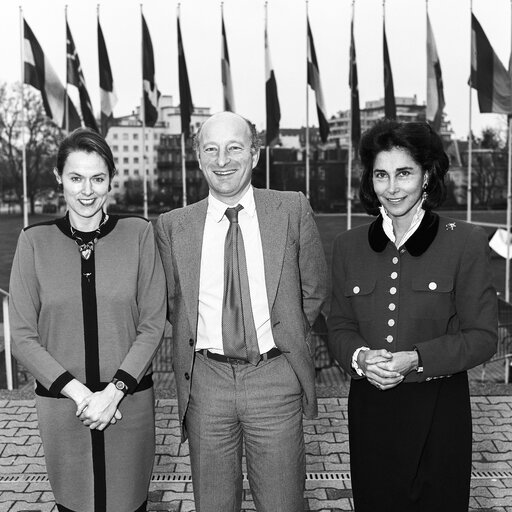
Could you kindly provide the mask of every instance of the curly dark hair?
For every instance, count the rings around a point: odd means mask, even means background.
[[[396,148],[405,149],[409,154],[428,176],[428,183],[425,190],[427,197],[422,206],[426,210],[431,210],[440,206],[446,197],[446,185],[444,180],[449,167],[449,160],[444,150],[442,141],[439,135],[433,131],[429,124],[425,122],[400,122],[388,120],[384,120],[379,122],[363,134],[359,149],[361,161],[363,167],[359,195],[362,204],[368,213],[372,215],[378,215],[380,203],[375,193],[372,182],[374,161],[378,153]]]

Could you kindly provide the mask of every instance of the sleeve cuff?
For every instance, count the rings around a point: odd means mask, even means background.
[[[128,373],[125,371],[120,369],[115,373],[114,378],[115,378],[121,381],[126,385],[128,389],[126,393],[127,394],[132,394],[135,390],[137,387],[138,383],[136,379]]]
[[[58,377],[53,383],[49,389],[50,394],[55,397],[59,397],[63,388],[72,380],[75,378],[67,371],[66,371]]]
[[[363,346],[355,350],[355,351],[352,357],[351,363],[352,367],[357,374],[361,377],[364,377],[365,375],[363,371],[359,366],[357,362],[357,360],[358,356],[361,351],[366,351],[370,350],[369,347]]]

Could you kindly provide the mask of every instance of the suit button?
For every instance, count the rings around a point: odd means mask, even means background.
[[[189,345],[192,347],[194,344],[194,340],[192,339],[189,340]]]
[[[190,378],[190,377],[189,373],[185,373],[184,375],[186,380],[189,380]]]

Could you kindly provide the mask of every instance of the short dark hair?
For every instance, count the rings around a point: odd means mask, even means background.
[[[105,139],[100,134],[93,130],[88,128],[78,128],[65,137],[60,144],[58,151],[56,168],[59,175],[62,176],[63,170],[67,159],[71,153],[76,152],[95,153],[102,158],[106,165],[108,170],[110,182],[111,182],[116,173],[116,169],[112,152]]]
[[[238,116],[245,121],[250,131],[251,145],[251,152],[255,153],[260,150],[261,145],[261,141],[258,134],[256,127],[251,121],[247,119],[242,116]],[[207,120],[202,123],[199,127],[198,131],[194,134],[192,142],[193,144],[193,148],[197,154],[199,151],[199,142],[202,129]]]
[[[409,154],[428,176],[428,183],[425,190],[427,197],[422,206],[426,210],[432,210],[441,205],[446,196],[446,185],[444,180],[449,167],[449,160],[444,150],[442,140],[438,134],[434,132],[427,122],[400,122],[388,120],[384,120],[379,122],[363,134],[359,149],[360,156],[363,169],[361,179],[359,195],[362,204],[368,213],[372,215],[378,215],[380,203],[375,193],[372,182],[374,161],[378,153],[396,148],[405,149]]]

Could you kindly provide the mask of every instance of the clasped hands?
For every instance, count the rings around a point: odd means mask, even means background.
[[[360,351],[357,358],[357,362],[359,366],[363,371],[368,381],[380,390],[387,390],[395,387],[402,382],[405,376],[411,371],[417,368],[418,364],[418,355],[416,351],[403,351],[392,353],[384,349],[379,350],[372,350]]]
[[[94,429],[102,431],[110,424],[115,424],[117,421],[122,419],[122,413],[119,411],[118,406],[124,396],[123,392],[119,390],[110,382],[104,390],[97,392],[92,392],[87,386],[74,379],[63,388],[62,393],[75,401],[77,406],[76,415],[83,424],[92,430]]]

